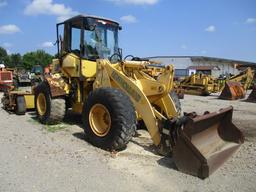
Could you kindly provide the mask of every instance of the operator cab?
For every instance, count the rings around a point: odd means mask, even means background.
[[[33,66],[33,67],[31,71],[31,73],[36,74],[34,75],[39,75],[43,74],[43,70],[42,66],[38,65],[37,65]]]
[[[67,20],[62,23],[57,24],[57,33],[58,57],[61,58],[68,53],[73,53],[83,59],[92,61],[96,61],[96,59],[108,59],[114,54],[118,53],[118,30],[121,30],[121,27],[118,22],[108,19],[94,16],[86,15],[78,15]],[[65,34],[63,36],[59,34],[61,26]]]

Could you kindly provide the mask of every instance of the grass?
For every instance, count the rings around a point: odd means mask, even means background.
[[[61,124],[53,125],[46,125],[44,126],[45,128],[48,132],[52,132],[53,133],[64,129],[67,128],[67,125],[62,123]]]
[[[37,120],[30,118],[32,119],[28,119],[27,121],[32,124],[37,125],[35,124],[40,124]]]
[[[67,124],[61,123],[60,124],[54,125],[45,125],[43,126],[45,130],[47,130],[49,132],[53,133],[64,129],[67,128]],[[36,125],[41,125],[37,120],[33,119],[28,119],[30,120],[26,120],[30,123]]]

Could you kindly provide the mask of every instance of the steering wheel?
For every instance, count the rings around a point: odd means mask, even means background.
[[[131,60],[133,60],[134,56],[132,55],[128,55],[123,59],[126,60],[127,60],[127,58],[131,57]]]
[[[127,58],[131,57],[131,61],[149,61],[149,59],[142,58],[133,56],[134,55],[128,55],[123,59],[126,60],[127,60]]]
[[[114,53],[109,59],[110,63],[114,64],[113,63],[121,62],[122,60],[122,56],[118,53]],[[115,58],[116,57],[118,58]]]

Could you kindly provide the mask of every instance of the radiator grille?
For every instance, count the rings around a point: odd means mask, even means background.
[[[0,81],[12,80],[12,73],[8,71],[3,71],[5,72],[0,72]]]

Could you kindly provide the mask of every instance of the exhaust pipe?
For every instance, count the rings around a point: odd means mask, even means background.
[[[241,131],[232,123],[233,108],[229,106],[228,108],[222,109],[218,112],[210,113],[200,116],[189,117],[183,127],[179,132],[179,136],[175,145],[173,148],[173,157],[178,170],[191,175],[196,176],[203,179],[207,177],[220,167],[239,147],[244,141],[244,137]]]

